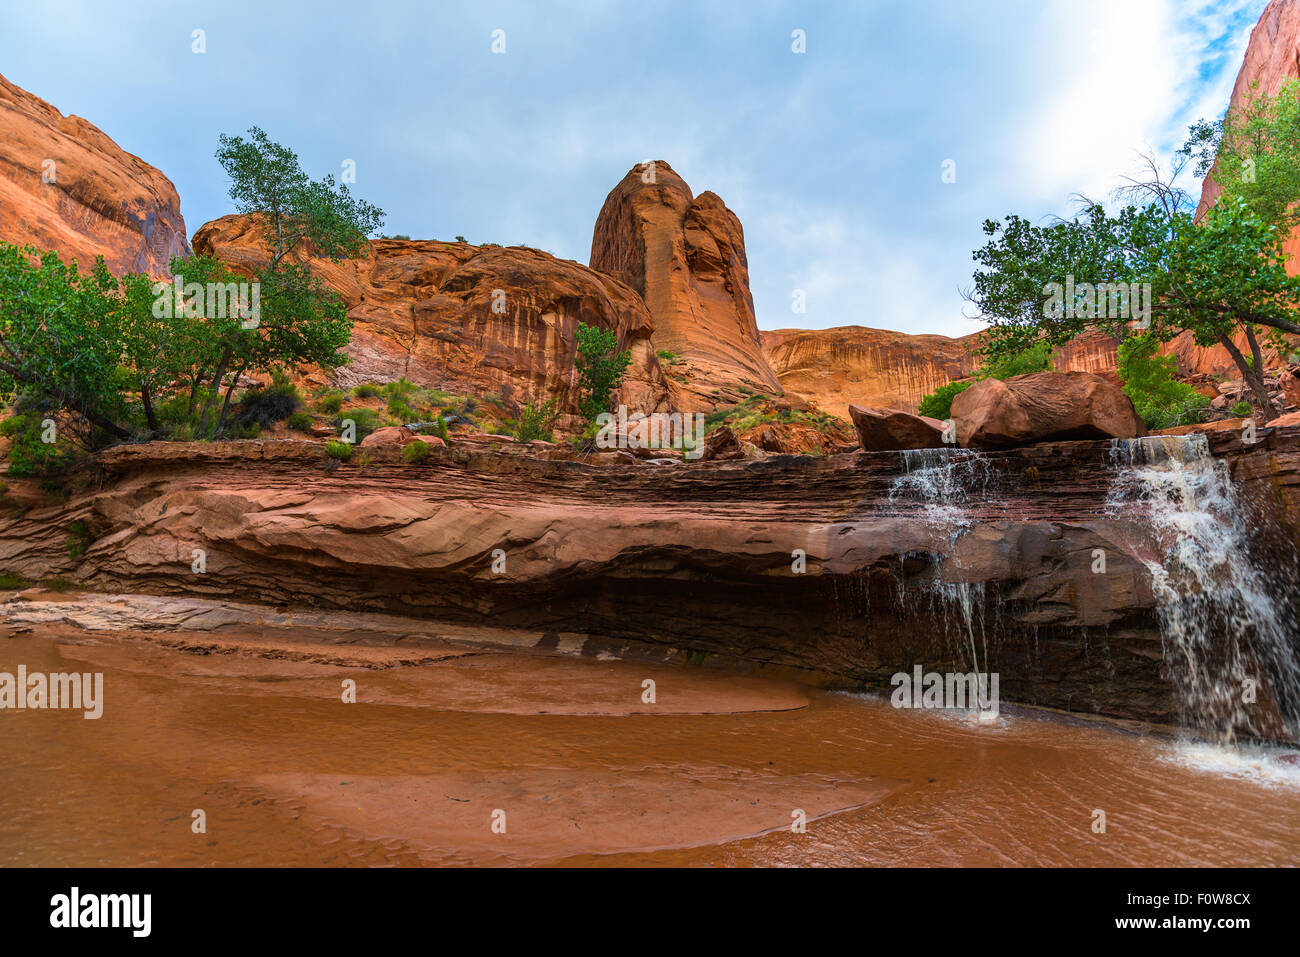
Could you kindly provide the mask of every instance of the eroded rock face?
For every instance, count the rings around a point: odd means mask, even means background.
[[[159,170],[123,150],[98,128],[78,116],[63,116],[57,108],[0,77],[0,240],[59,252],[65,260],[76,259],[83,272],[93,266],[96,256],[102,254],[112,273],[139,272],[165,276],[171,256],[188,252],[187,235],[175,187]]]
[[[380,612],[443,623],[542,632],[603,654],[644,647],[683,649],[725,664],[822,683],[886,686],[891,675],[918,662],[959,663],[967,639],[961,603],[973,601],[1005,699],[1153,719],[1171,715],[1170,691],[1161,675],[1161,642],[1141,525],[1109,511],[1105,500],[1116,469],[1109,441],[1057,443],[983,454],[953,450],[697,463],[671,468],[634,460],[610,468],[464,448],[433,448],[422,464],[404,463],[396,449],[376,448],[364,469],[347,462],[327,472],[325,451],[315,442],[156,443],[111,449],[65,502],[43,498],[34,480],[29,510],[0,509],[0,571],[40,580],[57,574],[109,592],[199,597],[318,611]],[[1256,527],[1296,530],[1300,513],[1300,430],[1265,429],[1250,447],[1231,432],[1206,437],[1236,479],[1243,501],[1277,511]],[[906,480],[927,456],[955,457],[968,478],[959,529],[936,519],[931,502]],[[69,557],[68,526],[83,520],[90,534],[85,553]],[[206,550],[206,574],[190,570],[195,547]],[[1107,554],[1107,574],[1093,573],[1096,548]],[[796,574],[790,556],[803,549],[807,567]],[[507,552],[504,571],[493,570],[497,548]]]
[[[1144,434],[1144,425],[1121,387],[1104,375],[1080,372],[1041,372],[999,380],[991,379],[979,381],[953,399],[952,412],[959,444],[964,448],[987,449],[1008,448],[1035,442],[1096,438],[1131,438]]]
[[[850,403],[915,412],[921,399],[940,386],[971,375],[979,363],[974,354],[976,335],[954,339],[938,335],[919,335],[855,326],[818,330],[787,329],[762,333],[764,353],[784,389],[815,401],[820,407],[842,418],[848,418]]]
[[[635,166],[609,194],[594,225],[590,266],[616,277],[642,296],[653,320],[655,348],[680,357],[668,371],[674,406],[684,411],[702,411],[743,400],[742,385],[759,392],[780,393],[781,385],[763,357],[750,289],[743,233],[739,218],[711,191],[695,197],[690,188],[665,161]]]
[[[343,385],[407,378],[419,385],[481,395],[496,391],[517,404],[554,398],[561,413],[577,413],[580,399],[573,359],[576,347],[574,332],[580,322],[618,332],[620,347],[632,351],[632,363],[616,399],[633,412],[668,411],[669,391],[651,344],[653,322],[643,302],[633,290],[609,276],[526,247],[484,247],[435,241],[373,240],[366,258],[337,262],[313,257],[310,268],[340,296],[355,324],[347,351],[353,361],[336,372],[335,381]],[[269,257],[256,228],[244,217],[231,215],[205,225],[195,234],[195,252],[215,255],[237,272],[252,275]]]
[[[858,433],[863,451],[884,451],[939,448],[944,444],[942,438],[945,424],[932,418],[915,415],[895,409],[875,409],[854,404],[849,406],[850,416]]]

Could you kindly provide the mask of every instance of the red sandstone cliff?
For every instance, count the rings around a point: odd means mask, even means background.
[[[436,241],[373,240],[364,258],[339,262],[311,259],[311,269],[339,294],[356,325],[347,351],[353,360],[336,374],[342,384],[394,380],[403,375],[419,385],[436,386],[481,395],[495,391],[518,403],[557,398],[560,411],[577,411],[574,330],[579,322],[617,330],[621,347],[632,351],[633,361],[618,397],[632,411],[667,410],[668,388],[651,344],[652,319],[640,297],[623,283],[580,265],[527,247],[484,247]],[[245,217],[230,215],[199,228],[193,244],[197,253],[215,255],[236,271],[251,275],[269,257],[258,233]]]
[[[668,371],[675,406],[690,411],[737,403],[746,397],[740,386],[759,392],[780,393],[781,386],[763,355],[750,291],[743,233],[738,217],[711,191],[694,196],[689,186],[664,161],[635,166],[609,194],[595,223],[590,260],[591,268],[612,274],[638,291],[654,319],[654,348],[678,355]]]
[[[914,335],[893,331],[852,326],[818,330],[792,329],[762,332],[763,352],[784,389],[810,399],[825,410],[848,420],[849,403],[914,411],[923,396],[942,385],[970,375],[979,361],[973,356],[976,335],[956,339],[938,335]]]
[[[0,239],[17,244],[31,244],[42,250],[56,249],[65,259],[75,258],[84,271],[102,254],[110,270],[117,274],[130,271],[165,274],[171,256],[189,251],[176,188],[159,170],[125,151],[95,126],[78,116],[63,116],[58,109],[0,77]]]

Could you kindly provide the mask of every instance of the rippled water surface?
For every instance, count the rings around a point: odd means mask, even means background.
[[[0,640],[0,671],[103,671],[107,690],[104,718],[89,722],[77,712],[0,711],[0,864],[13,865],[619,864],[628,865],[1292,865],[1300,861],[1300,769],[1272,750],[1238,751],[1173,743],[1123,730],[1025,714],[1005,715],[996,727],[976,727],[953,715],[893,710],[884,700],[661,666],[501,654],[465,655],[429,665],[377,668],[255,654],[191,654],[128,639],[65,643],[43,635]],[[358,704],[339,700],[345,678],[357,681]],[[656,681],[656,704],[642,702],[645,678]],[[796,809],[809,819],[805,834],[790,831]],[[195,808],[206,814],[206,834],[191,831]],[[1105,813],[1106,833],[1094,833],[1097,810]],[[494,815],[504,819],[505,834],[492,831]]]

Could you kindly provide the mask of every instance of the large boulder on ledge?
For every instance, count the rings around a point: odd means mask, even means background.
[[[963,447],[978,449],[1001,449],[1038,442],[1109,438],[1132,438],[1145,434],[1145,427],[1124,390],[1107,376],[1084,372],[1039,372],[1002,380],[990,379],[979,381],[953,399],[951,413],[955,424],[957,443]]]
[[[935,448],[943,447],[944,423],[933,418],[916,415],[901,410],[868,407],[850,403],[848,410],[859,437],[863,451],[890,451]]]

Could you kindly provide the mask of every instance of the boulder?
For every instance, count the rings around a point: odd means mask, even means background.
[[[1150,435],[1181,435],[1222,431],[1237,431],[1244,428],[1247,418],[1230,418],[1216,421],[1179,426],[1151,432]]]
[[[1278,417],[1268,423],[1268,427],[1287,427],[1300,426],[1300,411],[1296,411]]]
[[[1127,394],[1106,376],[1084,372],[1038,372],[1003,380],[983,379],[955,397],[951,407],[957,440],[962,447],[981,449],[1009,448],[1036,442],[1106,438],[1132,438],[1145,434],[1144,426]]]
[[[1280,385],[1286,404],[1293,407],[1300,406],[1300,365],[1288,367],[1280,374]]]
[[[401,447],[414,439],[415,435],[411,430],[401,426],[379,428],[368,435],[359,443],[359,447],[366,448],[388,447],[393,446]]]
[[[705,446],[700,460],[732,460],[745,458],[745,452],[739,441],[732,430],[724,424],[706,435]]]
[[[898,409],[886,409],[850,404],[848,410],[859,437],[862,451],[886,451],[933,448],[943,447],[944,423],[933,418],[916,415]]]

